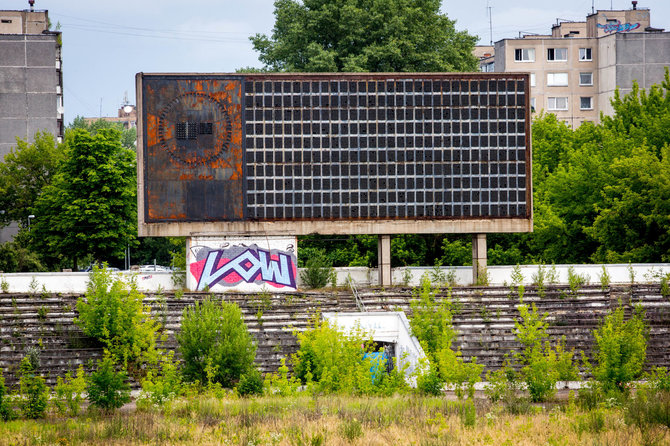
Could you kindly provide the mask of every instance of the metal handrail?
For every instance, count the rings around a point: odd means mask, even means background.
[[[347,281],[351,289],[354,296],[355,301],[359,311],[362,312],[367,312],[362,300],[360,297],[356,287],[350,275],[349,275],[347,279]]]

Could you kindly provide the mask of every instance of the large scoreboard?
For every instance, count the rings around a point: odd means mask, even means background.
[[[532,214],[529,81],[527,73],[261,74],[148,74],[137,74],[139,125],[138,165],[139,235],[194,235],[215,234],[250,235],[351,234],[521,232],[532,230]]]

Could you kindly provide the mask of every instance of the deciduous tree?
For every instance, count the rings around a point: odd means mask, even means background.
[[[251,38],[255,50],[260,53],[259,59],[270,69],[276,71],[347,72],[401,72],[474,71],[477,67],[477,59],[471,54],[477,39],[464,31],[456,31],[455,22],[440,12],[441,0],[276,0],[274,4],[276,21],[271,37],[259,34]]]
[[[52,184],[44,188],[36,204],[32,235],[34,247],[53,264],[65,258],[70,260],[76,269],[78,260],[89,254],[98,262],[123,257],[126,245],[136,245],[136,185],[135,156],[132,150],[124,148],[120,142],[120,133],[114,129],[103,129],[93,135],[83,130],[73,130],[67,137],[68,155],[55,177]]]

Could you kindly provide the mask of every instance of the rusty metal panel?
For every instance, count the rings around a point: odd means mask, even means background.
[[[242,92],[244,78],[227,76],[209,76],[205,78],[194,76],[183,78],[146,76],[143,83],[144,155],[145,222],[243,220],[244,213],[243,163],[244,159],[242,118],[243,114]]]
[[[532,220],[530,127],[528,74],[513,73],[430,73],[374,74],[139,75],[142,94],[140,127],[143,131],[145,220],[139,223],[180,222],[245,222],[244,230],[264,232],[262,222],[287,223],[280,231],[290,233],[291,221],[302,231],[313,231],[304,222],[334,221],[353,222]],[[323,233],[344,230],[324,226]],[[394,232],[385,224],[384,233]],[[200,232],[204,226],[190,226]],[[516,223],[510,227],[529,227]]]

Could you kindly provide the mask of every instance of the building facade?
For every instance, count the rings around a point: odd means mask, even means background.
[[[665,67],[670,66],[670,33],[650,27],[650,10],[638,9],[635,0],[629,10],[599,10],[587,16],[584,22],[557,21],[550,35],[528,35],[513,39],[504,39],[495,43],[493,56],[480,57],[480,70],[485,71],[508,72],[529,72],[531,76],[531,105],[535,111],[544,111],[556,114],[558,118],[575,127],[587,121],[597,122],[601,112],[610,115],[613,111],[610,101],[617,87],[623,95],[630,91],[635,79],[643,89],[662,82]]]
[[[64,130],[63,113],[63,84],[60,33],[49,31],[48,12],[31,10],[23,11],[12,11],[0,10],[0,162],[16,145],[16,137],[32,142],[36,131],[47,131],[62,140]],[[0,243],[10,240],[18,233],[19,227],[16,221],[5,227],[0,227]]]
[[[53,134],[58,138],[62,138],[64,129],[63,114],[63,83],[60,33],[49,31],[48,11],[0,11],[0,160],[16,145],[16,137],[31,141],[36,131],[46,131]]]

